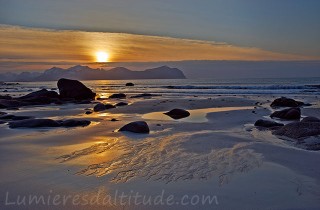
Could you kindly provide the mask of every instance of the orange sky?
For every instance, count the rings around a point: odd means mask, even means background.
[[[224,43],[219,43],[208,41],[204,41],[163,37],[139,35],[116,33],[75,31],[59,30],[37,29],[0,25],[0,41],[1,45],[0,58],[1,69],[12,69],[16,68],[18,70],[43,69],[49,66],[69,65],[91,63],[96,61],[96,51],[104,51],[110,54],[110,62],[140,62],[163,61],[196,60],[302,60],[319,60],[319,57],[315,57],[295,55],[272,52],[261,49],[235,46]]]

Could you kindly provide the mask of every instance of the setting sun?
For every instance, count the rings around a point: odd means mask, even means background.
[[[100,51],[96,53],[96,58],[97,62],[108,62],[109,58],[109,54],[105,52]]]

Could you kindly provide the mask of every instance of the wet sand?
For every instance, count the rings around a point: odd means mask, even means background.
[[[253,125],[256,120],[267,117],[271,112],[270,104],[271,96],[257,97],[259,96],[187,97],[181,98],[160,96],[148,99],[127,99],[130,105],[88,115],[84,114],[86,109],[92,109],[94,104],[81,104],[55,105],[43,107],[26,107],[16,111],[5,111],[17,115],[29,115],[41,118],[61,119],[76,118],[90,119],[92,123],[88,127],[68,128],[11,129],[5,124],[0,125],[0,154],[1,182],[0,197],[1,205],[6,209],[51,209],[240,209],[279,209],[320,209],[320,170],[318,166],[320,153],[316,151],[308,151],[296,147],[291,143],[273,136],[270,131],[258,131]],[[29,196],[30,194],[48,197],[70,195],[72,199],[78,195],[83,202],[75,203],[71,200],[57,205],[39,204],[23,205],[13,204],[19,196]],[[151,134],[134,134],[116,132],[119,128],[127,123],[144,119],[149,125]],[[161,194],[164,200],[173,194],[173,204],[165,202],[161,204],[136,204],[132,199],[129,203],[129,197],[137,193],[154,199]],[[174,108],[182,108],[190,110],[191,116],[182,120],[170,120],[166,117],[158,118],[159,114]],[[320,117],[319,103],[315,97],[296,98],[315,104],[311,107],[302,109],[302,115]],[[127,195],[124,203],[114,202],[102,202],[107,197],[118,198],[121,193]],[[202,196],[216,196],[213,204],[196,202]],[[115,103],[122,100],[105,100],[105,102]],[[182,204],[182,198],[186,198],[187,205]],[[111,122],[112,117],[120,121]],[[8,200],[11,205],[4,206]],[[262,102],[261,106],[255,103]]]

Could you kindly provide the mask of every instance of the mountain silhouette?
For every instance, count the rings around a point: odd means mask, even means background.
[[[117,67],[109,70],[99,69],[94,69],[87,66],[77,65],[66,69],[53,67],[41,73],[37,72],[24,72],[16,74],[17,73],[8,73],[0,74],[0,81],[54,81],[63,78],[82,80],[117,80],[150,79],[184,79],[186,78],[183,72],[176,68],[171,68],[167,66],[163,66],[142,71],[133,71],[129,69],[122,67]]]

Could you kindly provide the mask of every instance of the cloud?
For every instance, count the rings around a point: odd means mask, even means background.
[[[69,65],[95,62],[95,52],[100,51],[106,51],[110,53],[110,58],[112,62],[151,62],[168,61],[191,60],[250,60],[254,61],[265,60],[319,60],[319,57],[315,57],[278,53],[256,48],[252,48],[236,46],[225,43],[219,43],[211,41],[194,40],[155,36],[139,35],[120,33],[94,32],[63,30],[53,30],[37,28],[29,28],[6,25],[0,25],[0,41],[1,45],[0,60],[0,71],[29,70],[33,70],[42,69],[54,65]]]

